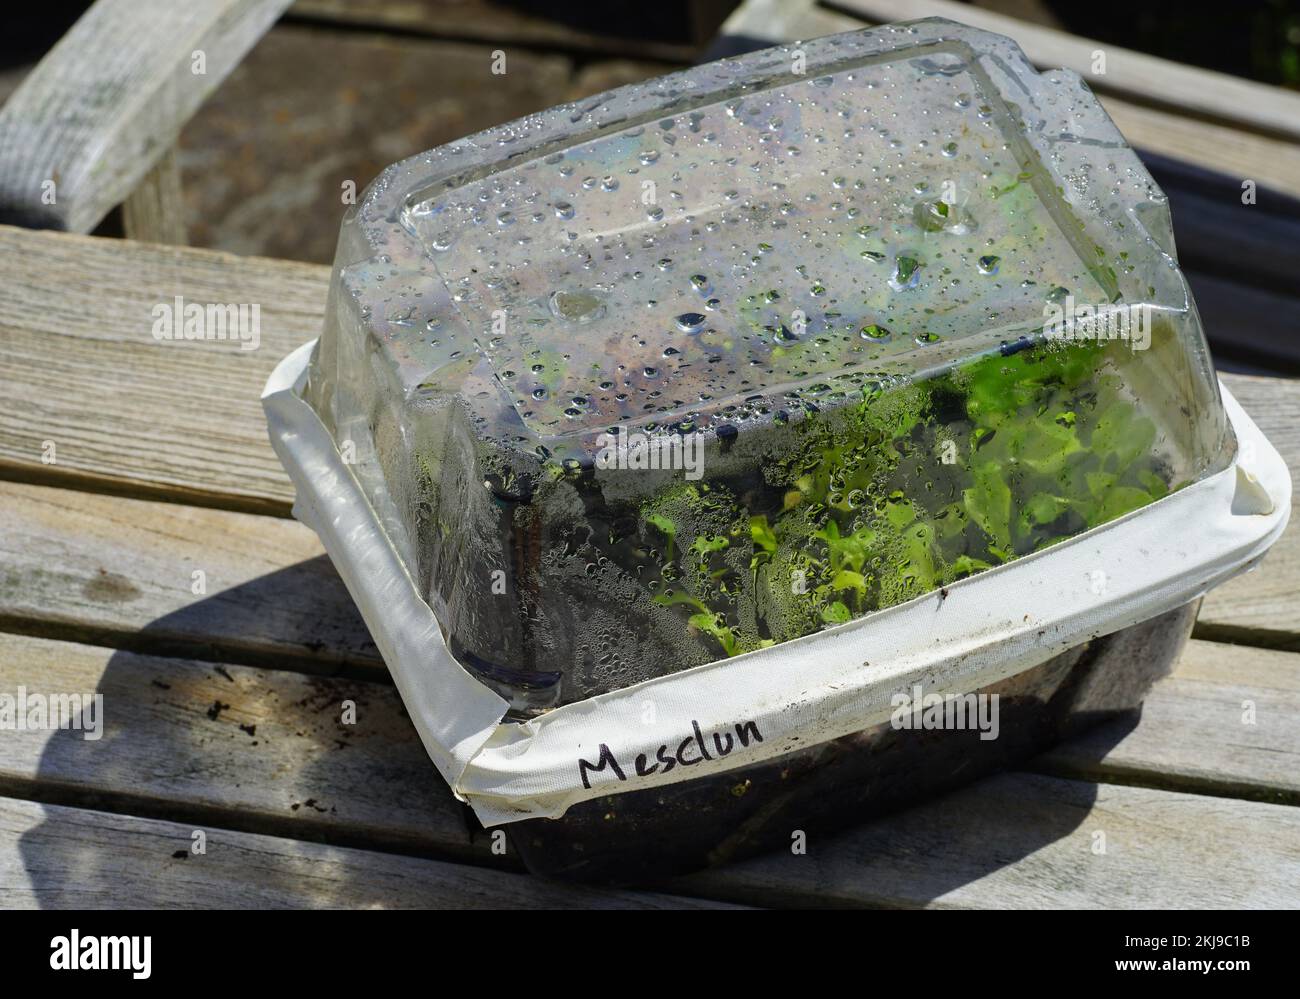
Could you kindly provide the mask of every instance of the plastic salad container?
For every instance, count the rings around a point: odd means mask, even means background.
[[[390,166],[344,219],[323,336],[282,362],[264,396],[273,441],[299,489],[295,514],[317,530],[363,612],[435,764],[486,825],[503,823],[533,869],[627,882],[725,859],[907,801],[1021,758],[1085,725],[1132,711],[1181,650],[1202,592],[1255,562],[1285,525],[1291,483],[1276,453],[1217,383],[1194,304],[1176,260],[1166,200],[1082,81],[1069,71],[1037,73],[1010,39],[932,19],[751,53],[522,119]]]

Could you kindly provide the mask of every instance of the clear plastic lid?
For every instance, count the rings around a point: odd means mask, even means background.
[[[527,712],[835,626],[1087,531],[1228,465],[1233,448],[1196,311],[1176,261],[1165,199],[1079,77],[1066,71],[1038,74],[1010,39],[930,19],[757,52],[535,115],[396,164],[379,178],[344,222],[327,325],[311,373],[310,399],[329,425],[463,664]]]

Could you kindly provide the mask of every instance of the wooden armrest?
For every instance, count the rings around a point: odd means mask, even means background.
[[[32,71],[0,111],[0,221],[27,227],[90,232],[115,205],[125,200],[153,165],[169,150],[183,125],[290,3],[285,0],[98,0]]]

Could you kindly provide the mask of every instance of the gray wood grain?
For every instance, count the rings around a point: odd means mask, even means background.
[[[320,673],[348,672],[384,676],[383,664],[347,591],[311,530],[294,521],[169,503],[123,499],[93,493],[0,481],[0,505],[5,515],[5,530],[0,533],[0,628],[118,646]]]
[[[1134,100],[1172,108],[1189,117],[1209,118],[1246,129],[1275,134],[1292,142],[1300,140],[1300,94],[1226,74],[1195,67],[1075,35],[953,0],[835,0],[835,7],[878,23],[940,16],[1016,39],[1031,61],[1043,68],[1068,68],[1080,74],[1095,89],[1117,93]],[[1094,52],[1105,52],[1104,72],[1093,72]]]
[[[1158,682],[1143,704],[1140,722],[1107,725],[1057,747],[1036,761],[1034,769],[1054,775],[1176,789],[1295,805],[1300,804],[1300,654],[1195,640],[1190,643],[1172,675]]]
[[[180,172],[176,150],[172,148],[168,150],[141,180],[136,188],[122,204],[122,220],[125,238],[136,241],[182,245],[186,243],[186,234]]]
[[[0,690],[12,695],[20,685],[32,692],[103,694],[103,736],[89,741],[76,731],[6,731],[0,741],[0,793],[158,817],[203,819],[228,828],[404,851],[517,868],[519,860],[491,852],[488,840],[453,797],[428,758],[394,688],[386,684],[144,655],[102,647],[0,633]]]
[[[284,354],[320,331],[328,274],[325,267],[0,227],[8,280],[0,287],[0,325],[6,363],[0,370],[0,475],[30,482],[284,515],[293,490],[269,445],[258,397],[266,376]],[[337,579],[324,565],[305,572],[300,565],[323,555],[309,532],[196,510],[2,486],[16,528],[5,541],[11,556],[0,597],[0,614],[21,628],[70,627],[69,637],[118,642],[142,628],[141,647],[258,662],[262,651],[330,669],[357,660],[376,662]],[[1199,635],[1300,649],[1300,518],[1296,519],[1261,568],[1211,592],[1202,609]],[[261,345],[250,352],[222,342],[158,342],[151,335],[150,308],[178,294],[197,301],[262,303]],[[1279,449],[1295,474],[1300,468],[1300,382],[1225,374],[1223,379]],[[189,570],[178,572],[177,560],[205,568],[229,602],[190,612]],[[130,576],[140,595],[115,602],[85,598],[98,570]],[[272,604],[256,590],[310,579],[321,597],[323,614],[315,615],[301,589]],[[41,463],[46,440],[56,444],[56,464]]]
[[[514,855],[493,856],[481,831],[475,837],[420,746],[392,688],[354,680],[309,678],[282,672],[156,657],[0,633],[0,690],[103,693],[105,726],[101,740],[88,742],[72,731],[6,733],[0,744],[0,793],[339,844],[380,847],[512,868]],[[808,856],[777,854],[682,881],[673,890],[759,904],[1136,905],[1152,891],[1155,904],[1297,904],[1294,879],[1269,888],[1258,875],[1270,863],[1283,873],[1296,865],[1296,824],[1257,804],[1012,774],[832,838],[813,838]],[[1293,800],[1297,789],[1295,761],[1300,724],[1300,656],[1194,642],[1189,657],[1149,696],[1140,725],[1122,737],[1103,731],[1062,747],[1034,765],[1059,774]],[[1258,726],[1244,732],[1239,723],[1241,697],[1256,700]],[[1109,856],[1092,855],[1090,835],[1100,828],[1113,840]],[[347,698],[358,704],[356,725],[340,725],[340,705]],[[1213,877],[1196,866],[1215,848],[1221,850]],[[928,865],[931,873],[911,884],[917,865]]]
[[[0,252],[6,263],[6,282],[0,286],[0,333],[5,343],[5,367],[0,370],[0,470],[11,477],[78,485],[260,512],[287,513],[293,490],[268,443],[259,398],[266,377],[284,355],[321,331],[330,270],[323,266],[235,256],[203,250],[162,247],[0,226]],[[261,340],[256,351],[212,341],[160,342],[152,338],[150,309],[179,295],[196,302],[248,302],[262,305]],[[1300,382],[1227,374],[1223,378],[1295,470],[1300,463]],[[42,464],[42,444],[49,439],[58,443],[58,464]]]
[[[811,896],[821,905],[962,908],[1295,908],[1300,877],[1300,808],[1025,774],[1006,774],[826,840],[810,839],[806,856],[765,856],[670,883],[671,890],[741,901],[762,899],[765,905],[806,904]]]
[[[1161,72],[1148,64],[1149,57],[1110,46],[1103,46],[1122,71],[1119,80],[1133,85],[1108,90],[1101,80],[1095,81],[1103,105],[1127,139],[1138,148],[1209,168],[1300,197],[1300,146],[1293,139],[1299,117],[1288,110],[1298,98],[1286,91],[1161,60],[1154,61],[1175,67],[1181,86],[1177,96],[1192,95],[1194,105],[1206,93],[1220,111],[1233,113],[1223,120],[1208,120],[1189,107],[1171,106],[1164,97]],[[712,53],[719,56],[758,47],[864,28],[871,23],[913,19],[936,14],[1016,38],[1039,66],[1064,66],[1080,55],[1079,45],[1089,45],[1083,69],[1090,70],[1094,44],[1068,35],[1065,51],[1054,38],[1052,46],[1041,45],[1042,33],[1062,34],[967,4],[919,4],[903,1],[822,4],[814,0],[746,0],[727,20]],[[1220,77],[1232,82],[1232,90],[1242,87],[1263,92],[1267,125],[1292,113],[1289,135],[1255,131],[1250,106],[1220,99],[1213,90]],[[1275,110],[1279,100],[1284,110]]]
[[[0,221],[88,233],[116,205],[125,200],[157,160],[171,148],[182,125],[288,5],[289,0],[98,0],[30,73],[0,111]],[[54,182],[54,203],[43,201],[43,183]]]
[[[266,378],[284,354],[320,333],[329,271],[325,267],[172,247],[0,227],[0,252],[6,276],[0,287],[0,329],[5,364],[0,369],[0,471],[65,483],[285,515],[293,497],[292,487],[268,443],[259,397]],[[162,341],[153,337],[154,306],[172,304],[178,294],[186,302],[260,305],[260,340],[256,349],[244,349],[236,341]],[[55,444],[55,464],[42,463],[46,440]]]
[[[1257,568],[1212,590],[1204,599],[1195,632],[1198,637],[1300,651],[1300,517],[1294,504],[1300,500],[1300,382],[1260,376],[1224,375],[1222,379],[1242,406],[1249,412],[1282,456],[1291,471],[1293,487],[1293,510],[1287,529]]]
[[[587,908],[716,908],[715,903],[648,893],[583,888],[477,867],[95,811],[0,798],[0,909],[57,908],[98,909],[179,908],[277,909],[282,908],[505,908],[514,909]],[[206,854],[191,855],[192,833],[199,828],[206,834]]]

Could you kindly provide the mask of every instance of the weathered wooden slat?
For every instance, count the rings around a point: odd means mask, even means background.
[[[1168,111],[1131,102],[1112,94],[1098,94],[1100,102],[1127,140],[1149,164],[1157,157],[1186,162],[1233,179],[1239,184],[1236,199],[1240,204],[1240,181],[1250,179],[1263,191],[1270,189],[1291,198],[1300,198],[1300,144],[1247,131],[1227,125],[1190,118]],[[1161,185],[1174,198],[1180,193],[1168,184]]]
[[[0,508],[4,510],[5,530],[0,533],[0,628],[109,645],[322,673],[348,672],[383,675],[383,664],[349,596],[310,529],[290,520],[166,503],[126,499],[57,488],[0,482]]]
[[[5,368],[0,371],[0,470],[13,478],[77,485],[264,512],[286,513],[293,491],[268,443],[258,397],[268,373],[287,352],[320,332],[329,277],[328,267],[184,249],[0,227],[0,253],[6,261],[6,283],[0,289],[0,334],[5,340]],[[150,309],[181,294],[190,302],[244,302],[261,304],[260,347],[250,351],[228,342],[154,340]],[[1225,375],[1226,382],[1277,445],[1293,469],[1300,466],[1300,381]],[[56,464],[43,464],[47,440],[56,443]]]
[[[476,836],[425,756],[392,688],[357,680],[309,678],[278,672],[142,655],[0,633],[0,692],[103,693],[105,729],[99,741],[85,741],[77,731],[8,732],[0,744],[0,794],[320,841],[512,866],[516,858],[492,855],[483,832]],[[1149,696],[1141,725],[1121,738],[1108,730],[1063,747],[1035,765],[1054,772],[1292,801],[1300,786],[1294,763],[1300,736],[1300,657],[1194,642],[1190,656]],[[1124,887],[1134,868],[1149,864],[1143,880],[1174,879],[1160,889],[1175,898],[1180,883],[1205,902],[1254,905],[1272,897],[1232,867],[1245,859],[1227,856],[1223,880],[1239,882],[1216,897],[1176,858],[1185,841],[1167,842],[1152,832],[1169,817],[1161,796],[1120,793],[1118,828],[1109,816],[1112,789],[1102,787],[1097,805],[1071,781],[1041,781],[1016,775],[925,806],[936,825],[963,832],[935,846],[934,867],[962,872],[1021,859],[1015,851],[1028,841],[1054,852],[1043,868],[1071,886],[1070,904],[1132,904],[1137,886]],[[756,862],[778,888],[770,898],[749,865],[710,874],[676,889],[733,899],[814,904],[823,896],[822,867],[840,872],[831,899],[854,904],[922,904],[916,888],[900,896],[889,875],[882,884],[868,845],[882,838],[905,842],[916,826],[909,812],[827,842],[813,840],[809,857],[777,855]],[[1228,838],[1231,823],[1254,821],[1254,813],[1201,795],[1179,805],[1185,823]],[[1002,874],[985,901],[959,892],[950,904],[1031,904],[1044,886]],[[1097,827],[1123,838],[1124,863],[1097,881],[1087,837]],[[1239,700],[1255,699],[1258,726],[1242,731]],[[1008,854],[999,858],[980,843],[1008,836]],[[1263,840],[1266,855],[1286,862],[1280,843]],[[346,700],[357,704],[355,725],[341,723]],[[999,802],[968,817],[970,798]]]
[[[1244,407],[1284,459],[1291,473],[1293,484],[1293,500],[1300,501],[1300,380],[1251,375],[1224,375],[1222,380],[1234,397]]]
[[[167,151],[142,179],[137,187],[122,204],[122,221],[125,238],[137,241],[181,245],[186,244],[186,232],[180,170],[175,148]]]
[[[0,335],[5,336],[5,365],[0,374],[0,472],[11,478],[212,505],[286,513],[293,491],[267,441],[258,396],[265,377],[283,354],[319,331],[328,271],[321,267],[0,227],[0,245],[10,277],[0,292]],[[97,629],[120,637],[149,626],[140,641],[180,642],[163,648],[225,659],[255,655],[263,636],[287,635],[271,653],[299,659],[306,643],[322,642],[323,669],[339,647],[349,660],[360,651],[355,618],[333,602],[342,591],[332,573],[318,567],[308,572],[340,626],[325,626],[291,598],[278,603],[281,621],[261,612],[258,596],[242,615],[226,616],[227,627],[176,614],[194,603],[175,558],[216,560],[224,589],[239,589],[263,576],[271,587],[304,571],[290,567],[321,554],[305,531],[272,542],[275,527],[188,510],[18,491],[13,501],[14,517],[30,539],[22,559],[3,568],[16,589],[0,596],[0,613],[75,627],[69,636],[101,642]],[[1213,592],[1202,611],[1201,635],[1296,649],[1296,593],[1300,593],[1299,520],[1260,570]],[[264,303],[260,348],[249,352],[222,341],[159,342],[152,337],[149,309],[179,293],[192,301],[247,301]],[[1300,470],[1300,382],[1228,374],[1224,379],[1295,470]],[[145,597],[111,605],[79,596],[99,569],[122,574],[128,565]],[[35,516],[42,502],[77,508],[83,535],[55,519]],[[190,547],[152,536],[172,519],[186,525]],[[256,541],[239,558],[220,555],[230,533]],[[42,464],[45,442],[53,442],[55,464]]]
[[[1297,905],[1295,885],[1300,882],[1300,812],[1295,807],[1016,773],[991,778],[958,792],[823,841],[811,837],[805,856],[768,855],[673,882],[669,889],[742,902],[761,899],[764,905],[800,904],[964,908],[1283,908]]]
[[[1252,179],[1259,185],[1300,198],[1300,146],[1290,140],[1257,133],[1230,124],[1196,119],[1161,107],[1145,105],[1112,92],[1099,94],[1102,104],[1131,143],[1140,150],[1194,163],[1235,178]],[[897,18],[853,16],[812,0],[747,0],[729,18],[709,55],[717,58],[779,43],[860,29],[872,21],[910,19],[926,15],[899,10]],[[974,25],[979,18],[997,16],[968,4],[948,4],[958,12],[944,15]],[[1012,28],[989,28],[1019,38],[1021,30],[1045,30],[1010,18]],[[1285,94],[1277,88],[1263,89]]]
[[[715,908],[715,903],[643,892],[627,892],[571,886],[484,868],[388,854],[11,799],[0,799],[0,908],[159,909],[194,908],[262,909],[279,908]],[[206,853],[200,856],[189,853],[195,828],[206,833]]]
[[[1300,510],[1293,506],[1292,517],[1287,529],[1256,569],[1233,579],[1210,592],[1204,599],[1193,634],[1200,638],[1300,652]],[[1291,464],[1293,478],[1300,466]]]
[[[1209,592],[1202,605],[1195,632],[1198,637],[1300,651],[1300,512],[1295,506],[1286,531],[1255,570],[1240,576]],[[1235,397],[1256,420],[1287,463],[1292,475],[1293,501],[1300,501],[1300,391],[1300,382],[1267,377],[1236,375],[1223,377]]]
[[[0,221],[87,233],[116,205],[126,199],[157,160],[170,149],[182,125],[290,3],[285,0],[98,0],[30,73],[0,111]],[[52,199],[45,184],[54,183]]]
[[[1220,120],[1245,129],[1277,134],[1292,142],[1300,140],[1300,94],[1226,74],[1194,67],[1068,33],[953,0],[834,0],[833,5],[873,22],[888,22],[940,16],[1015,38],[1031,61],[1042,68],[1068,68],[1082,75],[1094,89],[1113,92],[1144,103],[1167,106],[1183,114]],[[1094,72],[1094,52],[1105,52],[1104,71]]]
[[[383,666],[355,607],[311,530],[288,520],[0,480],[0,506],[6,513],[6,531],[0,534],[0,628],[146,651],[279,667],[315,673],[382,674]],[[1300,623],[1295,612],[1300,591],[1300,517],[1296,519],[1258,568],[1213,590],[1205,599],[1197,626],[1197,636],[1300,651]],[[203,571],[206,593],[194,593],[195,571]]]
[[[0,290],[0,327],[5,359],[0,383],[0,474],[285,515],[292,500],[292,488],[268,443],[259,397],[266,376],[288,351],[320,333],[329,271],[324,267],[187,249],[0,227],[0,256],[5,262],[5,280]],[[176,295],[188,304],[244,303],[260,307],[260,333],[256,350],[228,340],[158,340],[153,336],[155,306],[175,306]]]
[[[518,867],[514,858],[492,853],[488,839],[452,797],[425,752],[393,686],[351,679],[310,677],[288,672],[144,655],[100,647],[0,633],[0,692],[103,694],[102,737],[87,741],[79,731],[6,731],[0,741],[0,794],[148,816],[205,821],[228,828]]]
[[[1140,722],[1104,726],[1058,747],[1036,761],[1035,768],[1045,773],[1111,782],[1129,783],[1300,805],[1300,655],[1215,642],[1192,641],[1171,676],[1159,682],[1144,702]]]

